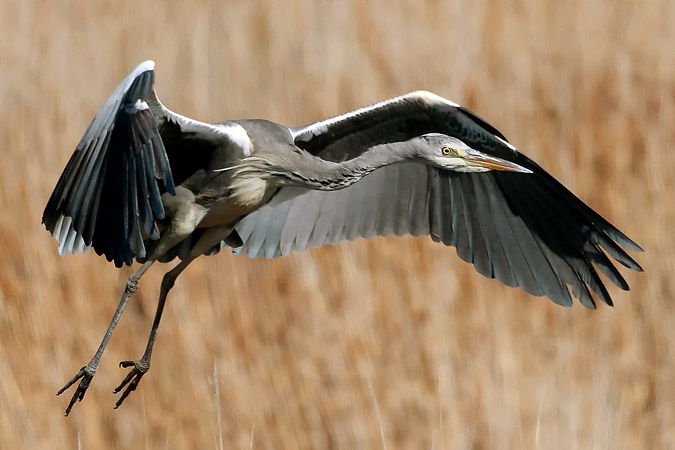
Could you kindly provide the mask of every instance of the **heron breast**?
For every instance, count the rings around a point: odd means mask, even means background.
[[[268,189],[268,182],[258,177],[236,177],[233,181],[230,187],[232,192],[231,197],[235,202],[243,206],[256,207],[265,201],[265,199]]]

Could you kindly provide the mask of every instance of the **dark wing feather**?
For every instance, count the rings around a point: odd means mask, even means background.
[[[607,255],[634,271],[642,269],[622,248],[639,251],[640,247],[584,203],[535,163],[515,149],[500,132],[479,117],[462,107],[428,92],[415,92],[329,119],[292,130],[298,146],[322,158],[338,162],[353,158],[372,146],[404,141],[429,132],[448,134],[458,138],[479,151],[514,162],[531,170],[532,174],[493,172],[478,174],[461,174],[415,164],[402,164],[379,169],[348,188],[332,192],[320,192],[297,188],[285,188],[267,205],[243,219],[237,229],[245,244],[236,251],[250,255],[272,257],[345,239],[392,234],[430,234],[434,240],[456,247],[459,256],[474,265],[480,273],[511,286],[519,286],[533,295],[545,295],[561,305],[572,305],[569,287],[586,307],[596,307],[591,291],[604,302],[611,304],[609,293],[596,272],[596,266],[623,290],[627,284]]]
[[[214,145],[209,138],[221,134],[220,128],[189,119],[171,112],[160,103],[154,91],[154,62],[146,61],[133,70],[112,93],[87,129],[59,180],[44,210],[42,221],[46,227],[60,243],[59,250],[61,254],[86,250],[92,245],[98,254],[103,254],[117,265],[131,264],[134,258],[144,258],[146,254],[146,240],[159,238],[158,222],[166,216],[160,195],[165,192],[175,195],[175,186],[186,176],[178,169],[179,178],[175,180],[167,151],[174,151],[183,147],[185,141],[190,141],[190,149],[208,144]],[[193,160],[198,161],[200,152],[192,152]],[[176,155],[174,164],[180,164],[183,159]],[[208,152],[201,152],[208,158]]]

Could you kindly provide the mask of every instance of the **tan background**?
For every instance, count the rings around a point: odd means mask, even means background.
[[[675,1],[584,1],[312,2],[184,2],[167,8],[165,1],[54,2],[0,0],[0,448],[222,448],[601,449],[675,449],[674,213],[675,73]],[[628,294],[610,287],[617,307],[590,312],[579,305],[566,309],[483,278],[456,257],[455,251],[420,237],[362,240],[270,261],[235,257],[226,252],[197,261],[179,280],[170,297],[150,372],[120,410],[114,411],[112,390],[126,373],[116,362],[142,355],[164,266],[153,267],[122,319],[86,397],[67,420],[62,416],[68,399],[53,394],[89,359],[99,342],[132,268],[118,270],[94,254],[58,257],[55,242],[39,224],[43,206],[87,124],[115,86],[138,62],[150,58],[156,60],[158,95],[173,110],[208,122],[257,116],[296,126],[415,89],[425,88],[470,107],[503,131],[511,140],[642,245],[647,253],[636,255],[647,273],[626,275],[633,289]]]

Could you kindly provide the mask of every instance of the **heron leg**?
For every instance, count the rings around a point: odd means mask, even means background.
[[[68,416],[76,402],[82,400],[97,370],[100,359],[123,312],[128,302],[138,288],[140,279],[143,275],[160,256],[169,249],[185,238],[185,236],[180,237],[168,234],[163,236],[145,263],[129,277],[123,294],[107,330],[96,352],[88,364],[82,367],[75,376],[68,381],[57,393],[59,396],[79,380],[80,381],[65,411],[65,416]]]
[[[148,269],[154,261],[147,261],[135,272],[128,279],[124,292],[102,341],[94,355],[87,365],[83,366],[78,373],[65,384],[56,394],[60,395],[76,382],[81,379],[80,383],[72,397],[64,415],[68,416],[76,401],[80,401],[83,399],[91,381],[97,370],[100,359],[123,312],[129,300],[137,289],[141,277]]]
[[[113,393],[118,393],[124,389],[124,391],[116,403],[115,407],[116,409],[121,405],[131,392],[135,391],[143,375],[149,370],[152,353],[156,338],[156,336],[168,294],[174,285],[177,278],[187,266],[199,256],[206,252],[221,241],[225,239],[232,229],[224,228],[212,228],[206,231],[202,237],[191,250],[187,258],[182,261],[172,269],[166,273],[162,279],[158,303],[149,337],[144,354],[139,360],[126,360],[119,363],[120,367],[125,368],[131,368],[131,370],[119,385],[114,389]]]

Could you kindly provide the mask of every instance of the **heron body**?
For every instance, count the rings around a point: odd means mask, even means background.
[[[237,254],[268,258],[357,237],[397,235],[426,235],[443,244],[456,247],[458,255],[484,275],[564,305],[572,305],[571,291],[586,307],[595,308],[594,296],[611,305],[611,297],[596,269],[624,291],[629,287],[611,259],[630,269],[642,270],[626,250],[641,251],[640,247],[513,146],[499,131],[465,108],[429,92],[417,91],[302,127],[291,128],[264,120],[244,120],[207,124],[176,114],[162,105],[154,90],[154,62],[146,61],[129,74],[107,100],[86,131],[59,180],[44,211],[43,223],[59,242],[59,253],[74,253],[91,248],[119,266],[141,261],[141,267],[130,277],[109,328],[95,356],[58,393],[80,381],[65,413],[83,398],[116,323],[144,273],[156,261],[180,261],[163,277],[158,306],[145,353],[140,359],[120,363],[132,369],[114,392],[124,391],[115,406],[119,406],[147,372],[165,300],[177,277],[195,258],[229,247]]]

